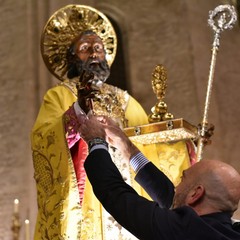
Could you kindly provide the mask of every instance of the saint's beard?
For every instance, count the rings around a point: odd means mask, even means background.
[[[106,81],[110,74],[110,70],[106,60],[100,61],[95,62],[96,59],[89,59],[88,61],[84,62],[79,59],[77,59],[74,66],[75,70],[76,77],[79,77],[78,92],[78,101],[79,105],[83,110],[86,114],[90,111],[92,107],[88,100],[95,97],[95,94],[99,91],[102,86],[102,84]]]
[[[83,85],[91,83],[91,86],[92,84],[94,88],[94,85],[100,85],[106,81],[110,74],[110,69],[106,60],[94,62],[98,59],[90,59],[84,62],[79,59],[77,59],[75,64],[78,74],[80,78],[79,80]]]

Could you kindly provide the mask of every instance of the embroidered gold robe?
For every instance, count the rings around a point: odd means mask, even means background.
[[[82,205],[80,203],[76,177],[71,154],[68,146],[66,137],[64,113],[70,108],[77,99],[71,86],[67,84],[62,84],[51,89],[46,93],[34,126],[31,133],[33,161],[35,171],[34,175],[37,187],[38,214],[36,224],[35,235],[34,240],[52,240],[67,239],[76,240],[80,239],[87,240],[109,240],[113,225],[118,231],[113,239],[137,239],[134,237],[129,237],[121,227],[104,211],[92,191],[90,183],[86,180],[83,200]],[[157,144],[146,146],[138,146],[151,161],[170,177],[173,181],[178,182],[181,172],[189,166],[189,156],[185,141],[183,141],[178,143],[168,144]],[[129,126],[137,126],[147,124],[147,116],[139,103],[125,92],[114,87],[115,94],[119,95],[120,100]],[[134,174],[131,172],[129,164],[120,159],[117,152],[113,152],[114,161],[122,173],[127,182],[135,188],[140,194],[148,197],[138,184],[134,182]]]

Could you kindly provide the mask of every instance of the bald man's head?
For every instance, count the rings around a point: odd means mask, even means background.
[[[223,162],[216,160],[202,160],[194,165],[183,173],[182,182],[177,186],[174,201],[174,207],[179,207],[185,205],[191,206],[193,208],[197,211],[199,215],[205,214],[213,212],[221,212],[223,211],[233,213],[237,209],[240,198],[240,176],[238,172],[231,166]]]

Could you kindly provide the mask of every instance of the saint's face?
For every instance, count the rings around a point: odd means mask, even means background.
[[[91,64],[98,64],[102,61],[105,60],[105,52],[103,44],[101,39],[95,34],[87,34],[82,36],[81,36],[78,41],[77,40],[75,47],[76,47],[76,51],[75,49],[77,55],[82,62],[88,62]]]
[[[96,34],[91,32],[92,33],[83,33],[73,44],[70,56],[74,58],[68,59],[69,63],[68,77],[70,75],[70,79],[74,77],[80,77],[79,81],[80,81],[82,86],[90,85],[95,86],[99,86],[106,81],[110,74],[110,69],[106,59],[105,51],[103,43],[100,37]]]

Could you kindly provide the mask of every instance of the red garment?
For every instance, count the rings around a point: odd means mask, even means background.
[[[82,204],[84,194],[86,177],[86,173],[84,167],[84,162],[88,154],[88,147],[86,142],[82,139],[79,140],[79,141],[75,143],[75,144],[71,149],[71,153],[73,161],[75,171],[76,175],[80,198],[80,204]]]
[[[87,156],[88,152],[88,147],[86,142],[82,139],[80,137],[78,130],[81,123],[81,117],[80,119],[81,114],[77,116],[75,111],[73,105],[65,112],[65,129],[68,146],[70,150],[73,162],[76,175],[78,188],[80,197],[80,204],[82,204],[82,202],[84,194],[85,187],[86,175],[84,167],[84,162]]]

